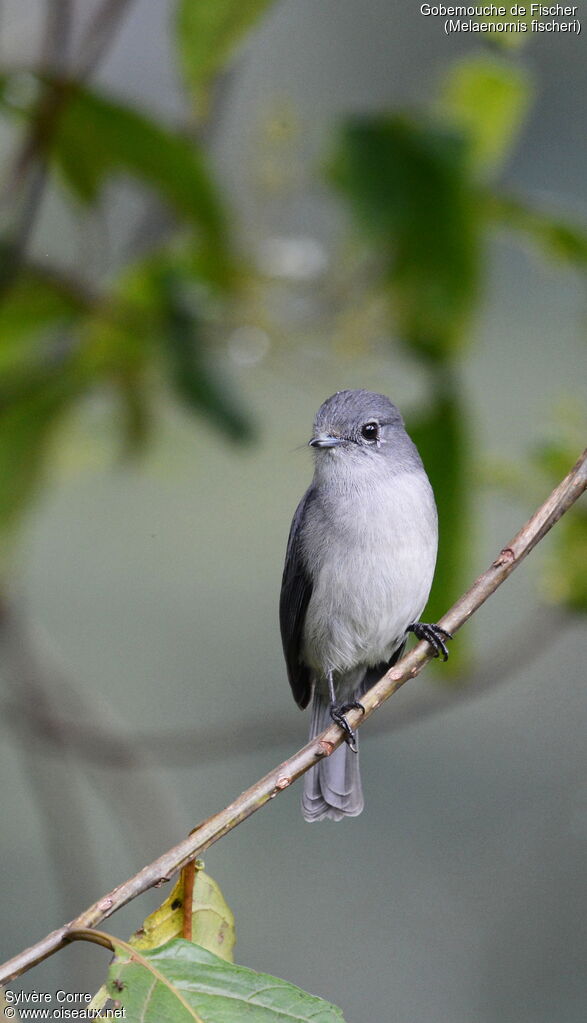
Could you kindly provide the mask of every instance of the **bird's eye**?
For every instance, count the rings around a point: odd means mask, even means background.
[[[376,441],[379,436],[379,428],[377,422],[367,422],[362,426],[361,430],[361,434],[364,439],[370,441]]]

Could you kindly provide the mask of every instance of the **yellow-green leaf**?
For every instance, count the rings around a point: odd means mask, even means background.
[[[542,20],[541,16],[533,12],[529,3],[521,6],[526,13],[511,14],[513,5],[506,5],[506,15],[481,15],[475,20],[479,22],[496,26],[496,28],[482,33],[482,41],[497,50],[510,51],[519,49],[532,40],[532,22]],[[514,30],[503,28],[507,23],[515,26]],[[502,26],[500,30],[497,26]]]
[[[201,869],[196,869],[192,908],[192,941],[228,962],[232,962],[236,937],[233,913],[227,904],[217,883]],[[163,904],[146,918],[142,926],[130,939],[130,944],[141,950],[151,950],[182,935],[184,912],[184,892],[183,873]]]
[[[176,33],[178,52],[184,76],[190,88],[196,92],[204,86],[230,57],[244,34],[271,4],[272,0],[181,0],[177,6]]]
[[[520,68],[491,57],[474,57],[453,64],[441,90],[440,105],[441,113],[466,134],[470,143],[470,156],[474,171],[483,176],[493,173],[502,165],[516,139],[529,107],[532,97],[532,90],[529,76]]]
[[[3,374],[17,372],[41,359],[51,361],[52,347],[48,334],[61,336],[62,329],[70,325],[86,307],[82,297],[76,298],[72,292],[67,292],[49,278],[28,270],[18,276],[13,285],[0,294],[0,388]]]
[[[330,174],[349,202],[354,213],[380,251],[388,277],[399,337],[412,349],[436,361],[448,359],[465,341],[465,330],[477,296],[480,237],[479,207],[471,187],[467,139],[454,128],[401,116],[379,115],[349,119],[343,126]]]

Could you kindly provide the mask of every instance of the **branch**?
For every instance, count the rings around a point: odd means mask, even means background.
[[[73,6],[70,0],[58,0],[47,5],[43,40],[38,63],[38,71],[58,78],[45,83],[36,107],[29,129],[8,173],[8,183],[0,197],[7,208],[11,210],[12,222],[6,233],[10,249],[10,264],[1,282],[5,288],[11,284],[20,269],[36,224],[48,181],[48,150],[63,110],[70,98],[72,80],[82,82],[95,72],[111,43],[132,0],[104,0],[96,11],[78,48],[81,55],[73,74],[63,77],[67,67],[67,56],[72,28]]]
[[[145,771],[144,750],[149,752],[148,766],[200,766],[241,755],[253,747],[269,749],[282,746],[292,737],[291,717],[280,713],[264,715],[262,723],[254,714],[240,721],[238,735],[235,741],[233,724],[208,729],[204,732],[196,727],[180,730],[168,729],[146,732],[124,732],[105,721],[94,720],[99,709],[93,706],[93,716],[82,706],[76,717],[47,715],[42,708],[8,701],[0,703],[0,726],[11,740],[20,729],[43,747],[46,754],[58,757],[71,752],[84,765],[95,763],[103,770],[128,771]],[[367,741],[383,733],[394,732],[477,699],[508,681],[512,676],[536,662],[552,644],[552,634],[560,638],[579,621],[580,616],[559,607],[551,606],[534,609],[528,619],[512,631],[488,657],[481,652],[474,670],[451,677],[450,685],[438,685],[414,692],[409,700],[403,700],[391,719],[378,718],[371,726]],[[67,691],[70,699],[80,694],[70,685]]]
[[[6,983],[56,952],[82,931],[91,929],[145,891],[165,883],[184,866],[289,786],[316,763],[317,759],[332,753],[343,740],[342,730],[334,724],[243,793],[226,808],[203,822],[184,840],[92,905],[73,921],[53,932],[0,967],[0,984]],[[587,488],[587,448],[571,471],[492,563],[440,621],[440,625],[452,633],[457,632],[507,578]],[[421,642],[362,697],[364,712],[353,710],[347,715],[352,728],[358,727],[407,681],[417,675],[433,654],[427,643]]]
[[[9,272],[5,280],[10,282],[19,270],[33,232],[38,214],[42,204],[47,183],[48,169],[44,143],[47,138],[47,124],[57,119],[60,103],[54,90],[46,88],[38,103],[36,113],[8,176],[8,185],[2,197],[7,209],[12,208],[12,214],[15,218],[12,228],[7,232],[11,247]],[[70,0],[60,3],[50,3],[46,9],[43,36],[39,58],[39,66],[55,74],[62,70],[66,62],[72,27],[72,8]]]
[[[93,74],[112,42],[115,35],[118,30],[132,3],[132,0],[104,0],[93,15],[78,49],[77,74],[80,80],[85,80]]]

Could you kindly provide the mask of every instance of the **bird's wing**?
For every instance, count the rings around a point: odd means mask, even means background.
[[[315,499],[315,491],[311,486],[299,504],[293,519],[288,540],[282,583],[280,602],[280,622],[282,641],[289,680],[295,700],[302,709],[306,707],[311,697],[312,685],[311,673],[309,667],[301,662],[300,655],[303,629],[307,607],[312,593],[312,582],[304,566],[301,547],[301,531],[305,515],[310,504]]]

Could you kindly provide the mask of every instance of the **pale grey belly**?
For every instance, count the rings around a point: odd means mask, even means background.
[[[409,530],[407,535],[396,537],[397,542],[382,551],[372,544],[370,549],[357,545],[350,554],[349,545],[331,540],[328,553],[315,577],[314,587],[305,618],[303,655],[305,661],[321,675],[328,671],[345,672],[360,665],[369,666],[388,660],[402,640],[408,625],[418,619],[426,603],[434,571],[435,545],[414,537]]]

